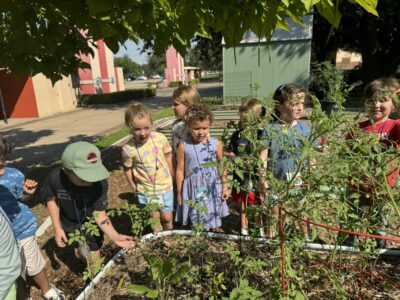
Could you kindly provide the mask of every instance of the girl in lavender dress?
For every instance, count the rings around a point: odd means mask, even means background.
[[[178,200],[178,207],[176,217],[176,221],[186,225],[190,222],[193,225],[202,224],[207,230],[211,230],[217,232],[221,231],[221,219],[229,214],[226,200],[230,195],[225,174],[219,175],[217,165],[209,166],[204,165],[207,163],[217,163],[222,159],[223,153],[223,147],[221,142],[209,137],[209,129],[212,122],[212,114],[208,107],[204,105],[196,105],[188,109],[185,118],[186,126],[190,129],[191,135],[191,139],[184,141],[178,146],[176,176]],[[188,205],[187,200],[195,201],[197,204],[207,208],[207,213],[201,212]]]

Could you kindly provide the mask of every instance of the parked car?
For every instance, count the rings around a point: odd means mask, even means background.
[[[157,74],[156,75],[152,75],[151,78],[152,79],[161,79],[161,76]]]
[[[128,74],[125,78],[126,81],[133,81],[137,79],[136,76],[132,75],[133,74]]]
[[[147,77],[142,75],[143,76],[138,76],[137,79],[140,80],[147,80]]]

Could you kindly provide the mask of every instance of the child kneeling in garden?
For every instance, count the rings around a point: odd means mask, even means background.
[[[153,226],[154,232],[173,229],[173,187],[172,176],[173,172],[172,149],[167,139],[162,133],[152,132],[153,122],[150,110],[145,106],[139,103],[132,103],[125,112],[125,123],[132,133],[133,139],[123,146],[122,151],[123,169],[126,178],[141,205],[153,204],[157,204],[159,209],[153,212],[153,217],[161,220],[162,226],[158,225]]]
[[[84,260],[89,260],[100,256],[100,251],[103,241],[103,232],[118,246],[125,248],[133,248],[135,244],[133,237],[120,234],[115,230],[110,219],[106,213],[108,202],[108,186],[107,179],[109,175],[107,170],[102,163],[99,149],[88,142],[80,141],[68,145],[63,152],[61,157],[62,167],[56,168],[50,173],[45,182],[41,192],[43,198],[47,201],[47,205],[54,229],[55,241],[58,247],[63,248],[68,245],[68,235],[74,235],[78,229],[85,241],[80,241],[73,244],[75,257]],[[84,225],[92,216],[101,230],[98,236],[90,234],[83,229]]]
[[[209,137],[209,130],[212,123],[212,114],[209,108],[204,105],[195,105],[187,110],[185,118],[186,126],[191,130],[191,136],[190,140],[184,141],[179,145],[177,153],[177,164],[176,175],[178,202],[178,207],[176,216],[176,220],[186,226],[190,221],[192,225],[202,224],[207,230],[218,232],[222,231],[221,227],[222,223],[222,218],[229,214],[228,207],[226,201],[230,194],[228,188],[225,174],[219,174],[217,164],[223,158],[223,147],[221,142]],[[202,212],[186,202],[189,200],[195,201],[196,206],[202,206],[206,208],[208,212]],[[211,166],[205,166],[206,163],[215,164]]]

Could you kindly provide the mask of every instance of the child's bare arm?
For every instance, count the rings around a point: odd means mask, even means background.
[[[48,208],[53,227],[54,231],[55,239],[55,241],[58,247],[64,248],[68,243],[68,238],[65,233],[64,229],[63,229],[60,221],[59,208],[56,202],[56,199],[53,197],[47,201],[47,208]]]
[[[164,153],[165,157],[167,163],[172,177],[174,177],[175,173],[174,167],[172,166],[174,166],[172,156],[172,152],[170,152],[165,154]]]
[[[134,180],[134,176],[132,172],[132,169],[127,167],[123,166],[123,171],[126,178],[131,187],[133,192],[136,192],[136,185]]]
[[[135,245],[135,241],[134,237],[120,234],[115,230],[111,221],[107,215],[105,211],[95,211],[94,213],[94,217],[97,224],[104,233],[118,246],[124,248],[133,248]]]
[[[263,162],[263,166],[259,171],[259,178],[260,182],[261,192],[263,195],[268,195],[269,186],[266,180],[265,179],[268,161],[268,148],[261,150],[259,156],[260,158]]]
[[[24,201],[28,200],[35,192],[37,188],[38,184],[35,180],[30,179],[26,179],[24,183],[23,184],[23,195],[21,200]]]
[[[185,148],[184,144],[180,144],[178,147],[177,152],[177,162],[176,173],[177,195],[178,204],[182,206],[182,185],[184,177],[185,161]]]
[[[222,183],[222,188],[223,188],[221,197],[223,200],[227,200],[229,198],[230,194],[230,193],[227,182],[227,174],[226,170],[223,170],[222,175],[220,176]],[[223,146],[221,142],[219,141],[217,141],[217,158],[218,162],[222,161],[223,157]]]

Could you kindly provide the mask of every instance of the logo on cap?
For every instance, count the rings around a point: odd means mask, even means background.
[[[98,161],[98,158],[96,154],[92,152],[88,154],[87,157],[87,162],[90,163],[94,164],[95,163]]]

